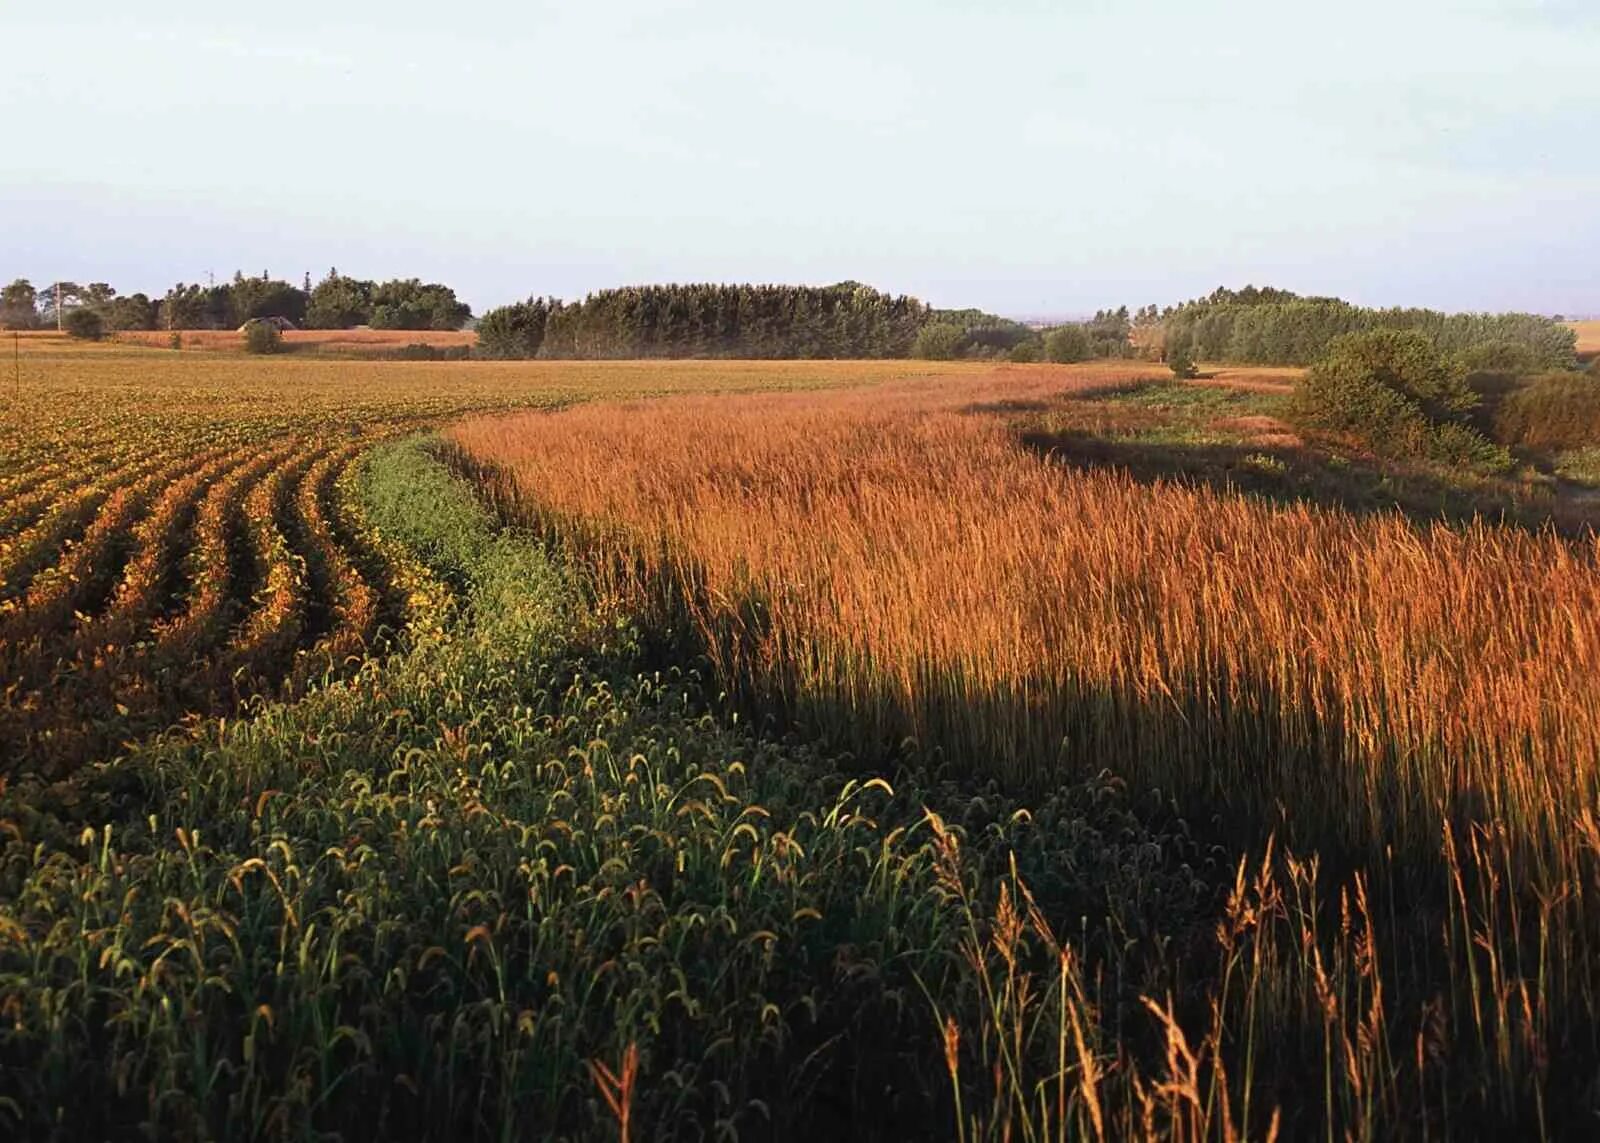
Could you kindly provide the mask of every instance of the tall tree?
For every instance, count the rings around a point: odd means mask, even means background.
[[[0,326],[12,329],[35,329],[40,322],[37,307],[37,291],[28,280],[19,278],[0,289]]]

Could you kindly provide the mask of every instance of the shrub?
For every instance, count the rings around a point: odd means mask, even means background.
[[[1600,444],[1600,377],[1568,374],[1553,374],[1534,379],[1506,396],[1501,403],[1494,421],[1495,437],[1503,442],[1538,449],[1569,449]]]
[[[1044,338],[1045,354],[1050,361],[1060,363],[1072,363],[1087,360],[1095,354],[1094,344],[1087,329],[1078,324],[1069,324],[1052,329]]]
[[[1195,378],[1198,374],[1198,369],[1193,359],[1192,352],[1187,344],[1180,344],[1169,349],[1167,357],[1167,362],[1175,378],[1185,380]]]
[[[1518,376],[1539,372],[1544,366],[1532,348],[1524,344],[1503,340],[1484,343],[1470,347],[1460,355],[1460,363],[1470,373],[1485,373]]]
[[[1009,360],[1014,363],[1024,364],[1037,363],[1041,357],[1041,343],[1035,340],[1022,342],[1012,348],[1009,354]]]
[[[104,321],[98,311],[80,307],[69,311],[64,315],[63,326],[68,335],[75,339],[98,341],[103,338],[105,331]]]
[[[1511,466],[1510,455],[1473,430],[1466,421],[1479,399],[1468,385],[1461,364],[1441,353],[1427,336],[1412,331],[1378,330],[1335,338],[1327,354],[1311,368],[1296,395],[1295,410],[1298,420],[1311,427],[1351,433],[1380,454],[1503,471]]]
[[[266,321],[256,320],[247,323],[245,329],[245,349],[250,354],[275,354],[281,352],[283,345],[282,335],[276,326]]]
[[[913,346],[913,355],[918,358],[930,360],[949,360],[959,356],[966,340],[965,332],[958,325],[936,322],[925,325],[918,331]]]

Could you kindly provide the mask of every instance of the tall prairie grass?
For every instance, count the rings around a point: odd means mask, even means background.
[[[1591,1088],[1600,1004],[1600,816],[1595,812],[1600,741],[1600,551],[1594,542],[1481,522],[1462,527],[1268,502],[1221,490],[1060,463],[1023,445],[1008,417],[1042,413],[1137,376],[1102,367],[1081,371],[1026,370],[849,392],[604,405],[463,422],[451,436],[501,509],[543,529],[585,562],[603,590],[662,623],[688,625],[727,688],[815,734],[888,756],[908,737],[919,759],[1041,790],[1069,788],[1105,770],[1173,799],[1217,859],[1239,861],[1209,934],[1087,957],[1067,915],[1034,905],[1025,879],[939,882],[972,924],[960,947],[978,1003],[959,1019],[934,994],[959,1139],[1176,1138],[1580,1137],[1597,1111]],[[1125,987],[1143,957],[1161,966],[1131,1004]]]
[[[1595,801],[1600,745],[1600,571],[1595,543],[1485,524],[1453,529],[1312,506],[1287,507],[1180,483],[1141,483],[1116,471],[1076,471],[1022,447],[999,412],[1040,407],[1119,379],[1103,368],[1064,382],[1061,372],[1009,370],[982,381],[900,384],[865,391],[583,406],[566,412],[466,421],[453,440],[500,475],[499,493],[581,549],[608,588],[635,604],[674,608],[694,625],[724,679],[814,729],[872,746],[911,737],[955,767],[1050,783],[1107,766],[1224,820],[1271,827],[1295,844],[1362,859],[1402,851],[1435,853],[1444,824],[1492,821],[1505,828],[1522,872],[1555,886],[1573,866],[1574,819]]]

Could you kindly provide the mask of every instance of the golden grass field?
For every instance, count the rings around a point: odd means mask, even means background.
[[[508,472],[531,509],[584,546],[628,598],[685,597],[727,680],[746,679],[817,726],[888,742],[909,735],[967,765],[1049,783],[1092,772],[1112,757],[1126,776],[1259,821],[1286,805],[1283,828],[1297,840],[1365,849],[1434,846],[1444,821],[1464,806],[1504,825],[1543,863],[1570,869],[1573,807],[1593,804],[1600,789],[1600,590],[1596,545],[1500,527],[1418,527],[1397,516],[1359,518],[1337,509],[1281,507],[1225,493],[1060,466],[1022,445],[1006,420],[1018,412],[1047,417],[1106,387],[1159,374],[1147,366],[1024,367],[814,395],[775,394],[581,406],[561,413],[471,420],[450,432],[471,454]],[[637,556],[615,564],[618,546]]]
[[[1580,355],[1588,356],[1600,354],[1600,319],[1568,323],[1578,334],[1577,350]]]

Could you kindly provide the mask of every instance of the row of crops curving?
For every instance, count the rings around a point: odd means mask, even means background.
[[[9,768],[60,773],[138,733],[166,726],[187,715],[227,712],[253,695],[276,694],[343,671],[407,618],[390,555],[353,510],[347,484],[367,438],[345,439],[314,431],[258,441],[175,441],[162,448],[95,439],[69,454],[29,465],[13,457],[0,488],[0,673],[8,681],[0,708],[0,752]]]
[[[406,558],[366,527],[349,489],[363,455],[378,440],[474,411],[558,406],[598,396],[844,384],[925,368],[897,364],[752,367],[656,364],[636,367],[290,361],[266,362],[131,350],[103,353],[48,347],[25,354],[0,399],[0,774],[59,776],[136,738],[183,722],[239,710],[253,699],[297,694],[352,667],[419,616],[395,562]]]

